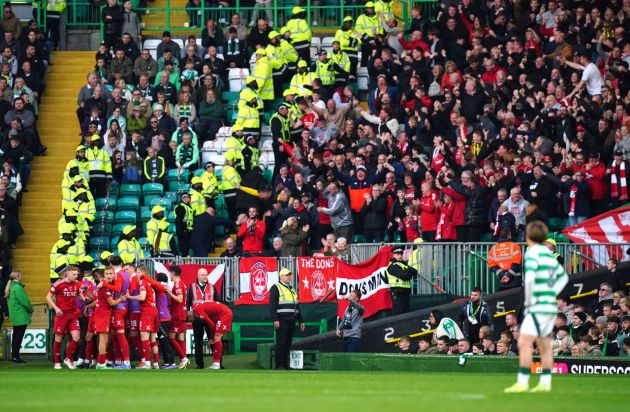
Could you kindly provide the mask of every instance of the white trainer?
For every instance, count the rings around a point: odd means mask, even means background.
[[[208,369],[215,370],[219,370],[220,368],[220,363],[216,362],[213,362],[209,367]]]

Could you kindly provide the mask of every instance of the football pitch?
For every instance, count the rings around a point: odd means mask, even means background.
[[[491,411],[514,412],[626,410],[630,385],[630,377],[622,375],[574,375],[554,376],[552,393],[508,395],[502,393],[503,388],[513,383],[516,374],[440,373],[341,372],[307,371],[271,371],[258,369],[253,356],[227,356],[224,361],[226,370],[133,370],[129,371],[53,370],[51,362],[33,361],[23,366],[0,362],[0,411],[73,411],[78,410],[118,412],[132,410],[138,412],[160,411],[181,412],[210,411],[316,411],[320,412],[343,411],[416,411],[420,410],[443,411]],[[532,377],[533,383],[537,383],[538,377]]]

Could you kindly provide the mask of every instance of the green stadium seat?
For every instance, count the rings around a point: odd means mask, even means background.
[[[365,241],[364,236],[360,234],[357,234],[353,236],[353,243],[364,243]]]
[[[224,197],[221,193],[216,199],[215,202],[215,209],[219,210],[222,209],[226,209],[226,205]]]
[[[92,238],[93,237],[104,235],[107,236],[111,236],[112,231],[112,227],[111,223],[107,223],[101,224],[97,221],[94,225],[93,229],[91,231]]]
[[[123,211],[128,210],[137,212],[139,209],[140,205],[139,198],[133,197],[122,197],[118,199],[117,204],[117,211]]]
[[[195,170],[193,174],[195,176],[199,177],[206,171],[202,168],[198,168],[200,169]]]
[[[162,195],[164,192],[164,186],[160,183],[147,183],[142,186],[142,194],[143,196],[154,195]]]
[[[109,188],[109,196],[115,198],[116,198],[119,196],[120,192],[120,185],[116,184],[112,184]]]
[[[139,243],[142,249],[148,249],[149,245],[148,243],[148,239],[146,237],[142,237],[138,239],[138,243]]]
[[[109,236],[103,236],[92,236],[89,241],[88,245],[91,251],[99,251],[109,250],[111,240]]]
[[[222,100],[227,102],[232,101],[237,101],[239,100],[240,92],[233,92],[224,91],[221,95]]]
[[[122,184],[120,190],[120,197],[134,197],[139,199],[141,195],[141,186],[138,184]]]
[[[184,182],[184,181],[179,182],[177,181],[170,181],[169,179],[168,185],[168,189],[170,192],[187,191],[191,188],[189,184]]]
[[[482,233],[480,237],[480,242],[491,242],[492,240],[491,235],[488,233]]]
[[[215,173],[214,173],[218,180],[221,181],[222,172],[222,168],[215,168]]]
[[[173,211],[169,211],[169,212],[166,218],[168,223],[175,223],[176,219],[176,215],[174,209]]]
[[[555,231],[561,229],[563,229],[562,224],[562,219],[560,218],[550,218],[549,221],[549,228],[551,231]]]
[[[150,201],[152,202],[148,204],[149,207],[152,208],[158,204],[162,206],[168,211],[172,210],[172,206],[173,202],[172,199],[164,198],[157,198]]]
[[[162,196],[160,195],[148,195],[144,196],[143,194],[143,205],[147,206],[151,204],[152,204],[155,199],[161,199]]]
[[[109,198],[101,198],[95,199],[95,207],[97,211],[101,211],[106,209],[111,211],[114,212],[116,211],[116,205],[117,199],[114,197],[110,196]]]
[[[113,223],[115,215],[114,211],[109,210],[107,211],[103,211],[99,213],[96,213],[96,221],[101,221],[104,223],[109,223],[109,224]]]
[[[167,180],[170,182],[173,181],[180,181],[184,183],[188,183],[189,182],[191,178],[190,173],[191,172],[186,169],[182,170],[181,175],[178,175],[178,169],[171,169],[169,171]]]
[[[115,224],[112,230],[112,236],[116,236],[119,237],[122,232],[122,231],[127,224]]]
[[[113,253],[117,253],[118,251],[119,236],[112,236],[110,244],[111,246],[111,250]]]
[[[264,169],[263,174],[267,182],[267,183],[271,185],[272,181],[273,170],[266,168],[268,169]]]
[[[116,212],[115,216],[115,220],[114,218],[116,224],[133,224],[133,225],[137,224],[137,212],[135,212],[126,210],[124,211],[120,211]]]
[[[151,209],[149,207],[145,206],[144,205],[140,213],[140,219],[143,224],[150,220],[152,217]]]

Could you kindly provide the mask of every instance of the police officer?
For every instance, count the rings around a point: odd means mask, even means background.
[[[411,291],[411,279],[417,275],[417,270],[407,265],[403,258],[403,249],[397,246],[393,251],[393,258],[391,259],[386,271],[393,303],[392,315],[396,315],[406,313],[410,311],[410,305],[409,298]]]
[[[181,256],[189,256],[190,243],[190,239],[193,226],[194,213],[192,208],[190,205],[191,199],[189,193],[183,193],[181,202],[176,206],[174,211],[176,216],[175,220],[176,232]]]
[[[365,67],[373,49],[377,47],[376,40],[376,35],[382,35],[384,32],[381,22],[380,17],[375,14],[375,6],[372,1],[368,1],[365,5],[364,13],[357,18],[356,25],[356,31],[360,33],[362,42],[361,49],[362,52],[361,65]]]
[[[194,315],[193,311],[195,307],[203,303],[215,301],[215,297],[219,297],[214,287],[209,281],[207,268],[199,268],[197,275],[197,281],[191,284],[188,289],[186,295],[186,306],[188,321],[191,322],[193,328],[196,368],[199,369],[204,369],[203,346],[204,331],[209,340],[213,336],[213,332],[204,320]]]
[[[215,163],[211,161],[206,162],[204,167],[205,169],[204,173],[201,175],[203,188],[202,194],[205,196],[206,206],[214,207],[216,198],[220,195],[220,189],[218,180],[215,174]]]
[[[280,47],[282,35],[276,31],[271,31],[268,36],[270,41],[270,44],[266,46],[265,50],[269,64],[272,70],[272,77],[274,92],[274,96],[277,97],[281,96],[283,88],[283,84],[285,77],[286,68]]]
[[[223,192],[224,199],[228,213],[229,220],[234,221],[236,220],[236,204],[237,188],[240,187],[241,177],[237,170],[232,166],[226,163],[222,169],[220,190]]]
[[[554,258],[562,265],[564,264],[564,260],[561,254],[557,252],[556,248],[557,246],[555,239],[551,238],[547,238],[544,243],[544,244],[552,253]]]
[[[346,53],[350,61],[350,74],[355,77],[357,73],[358,57],[358,50],[362,43],[362,34],[353,29],[354,19],[350,16],[345,16],[342,27],[336,32],[334,40],[340,43],[341,50]]]
[[[314,73],[308,71],[308,63],[304,60],[300,60],[297,65],[298,73],[293,76],[290,82],[290,86],[298,95],[303,97],[312,95],[312,86],[313,82],[318,76]]]
[[[279,277],[280,281],[271,287],[269,291],[269,299],[271,315],[276,331],[275,360],[275,369],[288,369],[288,358],[295,330],[296,320],[300,325],[300,330],[304,331],[305,327],[299,305],[298,296],[296,292],[291,285],[292,281],[292,272],[286,268],[282,268],[279,273]]]
[[[329,54],[323,49],[321,49],[318,54],[318,58],[315,63],[312,64],[311,70],[321,81],[323,86],[329,90],[330,93],[335,83],[335,70],[331,61]]]
[[[246,144],[242,151],[242,158],[243,160],[242,169],[239,170],[243,177],[250,171],[259,165],[260,152],[258,148],[257,138],[251,135],[246,137]]]

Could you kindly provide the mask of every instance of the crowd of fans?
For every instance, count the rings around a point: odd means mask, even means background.
[[[46,155],[46,147],[41,143],[36,124],[39,110],[38,106],[45,89],[44,75],[49,64],[50,53],[53,46],[42,29],[38,28],[36,20],[30,20],[25,24],[14,14],[11,3],[3,3],[3,14],[0,20],[0,207],[0,285],[6,284],[12,269],[11,260],[12,254],[11,249],[15,248],[16,240],[24,232],[19,222],[19,209],[22,199],[22,193],[28,191],[28,183],[33,157]]]
[[[555,321],[552,348],[554,356],[592,357],[603,356],[609,357],[630,356],[630,299],[627,286],[621,280],[616,261],[611,259],[608,263],[608,272],[603,276],[607,281],[600,284],[596,296],[583,304],[572,304],[568,295],[558,296],[557,301],[559,311]],[[405,335],[400,342],[400,352],[405,354],[434,355],[472,354],[477,355],[518,356],[519,325],[518,314],[511,312],[504,316],[506,329],[497,331],[492,312],[488,304],[481,300],[481,291],[477,288],[473,288],[470,300],[463,305],[457,321],[464,337],[460,339],[451,338],[447,335],[437,336],[430,334],[421,335],[417,341]],[[437,310],[431,313],[429,319],[432,329],[436,328],[445,315]]]
[[[167,31],[157,49],[157,61],[137,41],[137,32],[124,31],[129,25],[130,1],[122,7],[111,0],[104,10],[105,38],[96,55],[95,67],[79,96],[77,113],[85,147],[106,151],[102,171],[91,170],[89,185],[94,197],[103,197],[110,183],[164,182],[171,169],[191,183],[189,201],[194,215],[213,214],[220,197],[225,200],[229,229],[237,233],[236,250],[243,254],[336,254],[337,243],[393,241],[472,242],[495,237],[506,227],[521,240],[523,227],[529,220],[555,218],[573,225],[628,201],[626,159],[630,157],[628,74],[630,47],[625,30],[629,18],[630,3],[614,0],[602,2],[572,1],[443,1],[431,16],[414,6],[404,27],[391,14],[391,2],[367,2],[360,16],[342,18],[330,52],[323,50],[310,57],[311,33],[304,10],[297,6],[284,26],[273,27],[262,17],[252,26],[238,12],[222,25],[209,18],[199,36],[188,36],[182,49]],[[201,162],[203,143],[215,140],[220,130],[232,133],[225,143],[225,165]],[[229,69],[251,69],[237,101],[226,102]],[[275,164],[270,178],[266,179],[259,153],[266,137],[260,127],[269,124]],[[181,218],[176,233],[179,247],[153,248],[153,254],[191,254],[183,245],[192,231]],[[367,98],[353,86],[367,69]],[[214,245],[202,245],[200,255]]]

